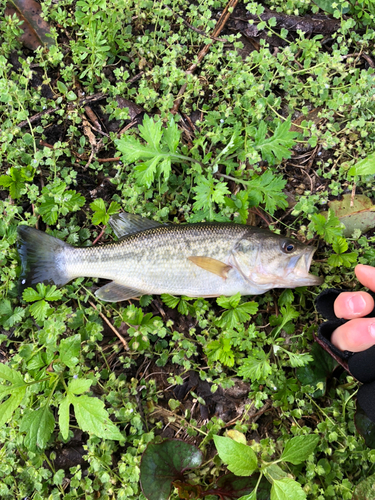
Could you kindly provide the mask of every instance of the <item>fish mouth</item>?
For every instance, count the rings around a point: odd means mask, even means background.
[[[299,284],[295,286],[314,286],[322,284],[324,280],[322,278],[309,273],[309,271],[314,253],[318,249],[315,247],[307,247],[304,252],[300,255],[293,258],[289,262],[287,270],[289,270],[285,277],[288,281],[292,281]]]

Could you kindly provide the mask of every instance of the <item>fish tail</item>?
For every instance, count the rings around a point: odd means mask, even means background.
[[[65,261],[65,254],[68,249],[74,249],[70,245],[62,241],[43,232],[25,225],[21,225],[17,228],[18,232],[18,252],[20,256],[22,268],[19,283],[20,293],[26,288],[41,282],[52,285],[61,286],[68,282],[75,277],[69,275]]]

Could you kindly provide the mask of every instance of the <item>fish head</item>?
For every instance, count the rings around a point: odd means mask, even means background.
[[[291,288],[303,286],[312,286],[321,284],[323,279],[309,273],[311,263],[316,247],[305,245],[294,239],[277,235],[269,231],[254,228],[249,235],[239,241],[234,250],[233,255],[235,266],[245,279],[264,292],[273,288]]]

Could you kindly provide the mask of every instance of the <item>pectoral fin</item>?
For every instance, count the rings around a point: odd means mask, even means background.
[[[98,289],[94,294],[100,299],[107,302],[118,302],[141,296],[147,292],[128,288],[115,282],[112,282]]]
[[[227,278],[227,275],[232,266],[231,266],[220,261],[209,257],[199,256],[192,256],[187,258],[196,265],[204,269],[225,279]]]

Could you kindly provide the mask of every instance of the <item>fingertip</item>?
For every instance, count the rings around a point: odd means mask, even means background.
[[[367,265],[359,264],[355,267],[355,272],[356,276],[361,283],[368,288],[373,291],[375,291],[375,267]]]
[[[354,319],[337,328],[333,333],[331,337],[331,342],[339,349],[343,351],[359,352],[367,349],[374,345],[375,345],[375,318],[362,318],[360,319]]]
[[[371,295],[366,292],[358,291],[360,292],[342,292],[337,298],[334,303],[334,309],[335,315],[339,318],[348,319],[352,319],[361,317],[365,316],[371,312],[374,308],[374,300]]]

